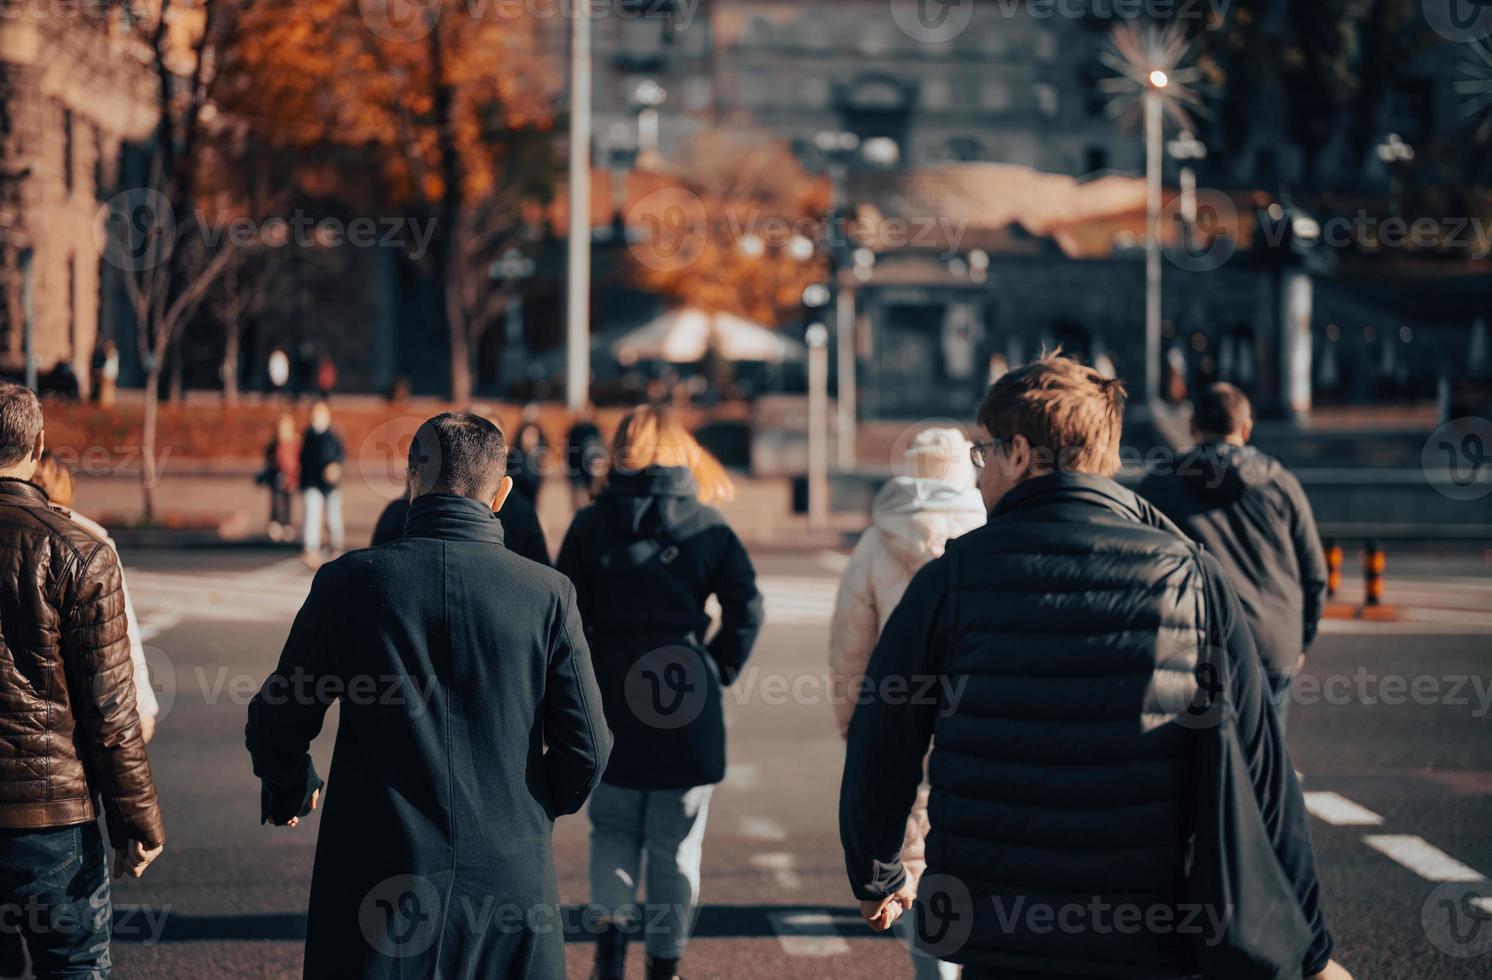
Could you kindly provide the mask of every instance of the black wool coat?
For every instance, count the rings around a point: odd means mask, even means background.
[[[597,502],[577,512],[555,563],[575,584],[609,724],[616,737],[616,749],[603,779],[609,784],[638,789],[680,789],[720,782],[725,774],[725,734],[722,687],[733,683],[744,666],[762,625],[763,607],[751,561],[742,543],[717,511],[698,502],[696,484],[686,469],[659,467],[632,474],[613,472]],[[711,594],[720,602],[719,629],[707,640],[711,618],[704,608]]]
[[[306,751],[333,700],[341,705],[311,887],[305,962],[306,977],[561,978],[565,972],[551,836],[556,817],[579,811],[604,769],[611,746],[572,587],[563,576],[514,555],[502,546],[500,525],[486,504],[466,498],[435,494],[413,501],[402,538],[380,547],[351,552],[319,570],[275,669],[249,707],[246,737],[255,772],[264,782],[265,817],[281,824],[300,811],[318,781]]]

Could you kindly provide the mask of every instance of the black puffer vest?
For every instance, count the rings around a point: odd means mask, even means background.
[[[1192,547],[1170,523],[1135,495],[1106,479],[1061,473],[1028,481],[1002,498],[988,525],[950,543],[947,553],[951,590],[946,622],[951,623],[943,666],[958,696],[937,719],[930,774],[929,878],[922,887],[967,889],[974,922],[957,959],[1024,975],[1023,968],[1085,976],[1171,976],[1191,973],[1190,935],[1143,917],[1177,915],[1185,867],[1188,764],[1193,732],[1177,719],[1195,690],[1194,666],[1206,638],[1205,577]]]

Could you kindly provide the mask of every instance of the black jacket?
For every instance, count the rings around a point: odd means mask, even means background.
[[[503,544],[509,551],[544,565],[552,564],[541,524],[532,504],[517,494],[510,494],[498,515]],[[402,537],[410,504],[407,498],[398,498],[388,504],[377,519],[369,547],[374,547]]]
[[[1232,692],[1254,787],[1275,851],[1316,937],[1306,967],[1323,966],[1331,948],[1318,906],[1318,886],[1301,793],[1266,692],[1251,638],[1215,563],[1198,558],[1177,529],[1128,491],[1103,478],[1061,474],[1029,480],[1005,494],[985,527],[950,542],[947,552],[917,573],[886,625],[868,668],[869,693],[852,718],[841,797],[841,830],[852,887],[860,899],[882,898],[905,882],[898,853],[930,740],[930,830],[918,904],[964,931],[920,937],[932,953],[1013,976],[1185,976],[1197,972],[1189,933],[1103,928],[1096,911],[1082,913],[1083,928],[1043,927],[1039,915],[1105,906],[1166,909],[1185,905],[1185,876],[1196,729],[1185,722],[1198,649],[1216,634],[1236,667]],[[1204,590],[1209,581],[1227,599],[1218,634],[1209,633]]]
[[[308,428],[303,435],[300,457],[300,488],[304,490],[313,488],[325,492],[335,489],[340,480],[327,480],[325,469],[332,464],[342,464],[345,460],[345,449],[339,436],[331,428],[322,433]]]
[[[600,778],[610,746],[572,587],[565,578],[505,550],[496,516],[482,502],[455,496],[423,496],[412,503],[403,537],[378,548],[350,552],[319,570],[274,671],[249,707],[246,738],[256,774],[265,782],[266,814],[279,824],[297,812],[316,779],[306,750],[333,699],[342,701],[310,893],[305,969],[308,978],[366,977],[563,978],[563,941],[551,841],[555,817],[578,811]]]
[[[1323,608],[1328,572],[1310,504],[1298,480],[1273,458],[1253,448],[1208,443],[1180,460],[1174,473],[1149,475],[1137,490],[1217,558],[1237,595],[1267,671],[1274,676],[1294,674],[1299,656],[1314,640]]]
[[[762,623],[762,602],[751,561],[738,538],[716,511],[697,502],[695,482],[685,469],[659,468],[635,474],[612,473],[598,501],[578,512],[562,544],[556,564],[575,584],[608,720],[617,744],[603,781],[614,785],[648,789],[676,789],[720,782],[725,775],[725,735],[721,687],[733,682],[747,660]],[[721,623],[712,639],[704,641],[710,622],[704,603],[713,593],[721,606]]]

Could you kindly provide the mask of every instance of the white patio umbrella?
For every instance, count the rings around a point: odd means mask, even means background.
[[[666,313],[624,335],[612,344],[612,352],[623,365],[643,360],[659,360],[677,363],[689,363],[701,360],[712,346],[722,357],[732,361],[760,361],[774,363],[802,359],[806,353],[802,344],[754,322],[726,313],[710,313],[694,308],[684,308]]]

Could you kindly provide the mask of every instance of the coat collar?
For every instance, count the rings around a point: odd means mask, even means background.
[[[687,468],[655,466],[633,472],[615,471],[608,475],[605,492],[615,496],[652,497],[681,497],[694,498],[697,494],[697,484]]]
[[[1016,510],[1066,503],[1081,503],[1101,508],[1130,519],[1148,522],[1134,494],[1111,479],[1095,475],[1071,472],[1057,472],[1025,480],[1006,493],[996,504],[990,516],[997,517]]]
[[[502,526],[496,514],[484,503],[471,498],[447,494],[425,494],[411,502],[405,522],[404,537],[424,537],[453,540],[471,540],[502,544],[504,539]]]
[[[43,488],[32,482],[13,477],[0,477],[0,497],[5,503],[40,506],[49,506],[49,498]]]

